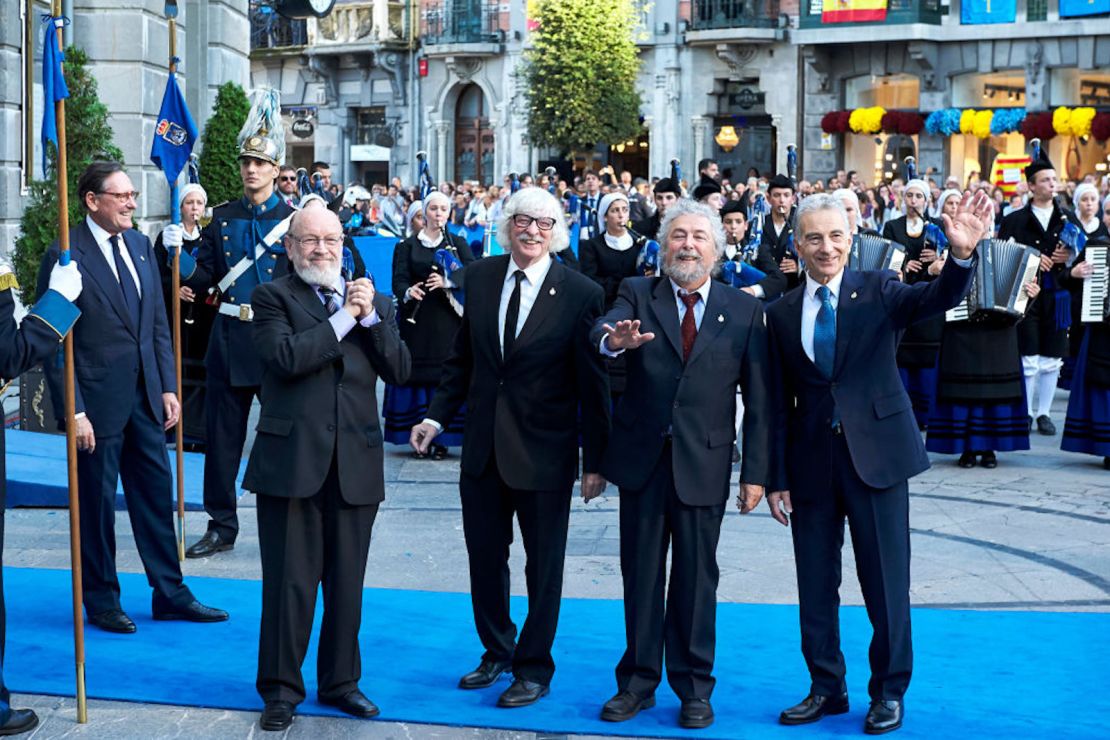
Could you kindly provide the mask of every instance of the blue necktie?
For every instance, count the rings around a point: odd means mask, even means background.
[[[832,379],[834,366],[836,338],[836,328],[835,311],[832,304],[830,290],[825,286],[818,286],[816,294],[821,301],[821,307],[818,312],[814,328],[813,345],[814,363],[826,378]]]
[[[111,244],[118,278],[127,314],[134,321],[134,326],[138,327],[140,319],[140,310],[141,302],[135,282],[122,257],[120,240],[118,236],[111,236],[109,240]]]

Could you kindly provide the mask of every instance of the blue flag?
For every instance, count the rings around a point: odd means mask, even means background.
[[[961,8],[961,20],[964,25],[983,24],[1012,23],[1016,18],[1016,0],[963,0]]]
[[[51,141],[58,148],[57,124],[55,116],[55,103],[70,96],[62,71],[63,54],[60,48],[55,22],[61,20],[47,15],[43,20],[46,27],[44,37],[42,78],[44,107],[44,111],[41,131],[43,175],[47,176],[48,159],[46,142]]]
[[[1110,0],[1060,0],[1059,5],[1059,15],[1061,18],[1076,17],[1110,13]]]
[[[174,74],[170,73],[168,78],[156,128],[151,153],[151,160],[163,170],[170,185],[174,184],[189,158],[198,135],[197,130],[178,85]]]

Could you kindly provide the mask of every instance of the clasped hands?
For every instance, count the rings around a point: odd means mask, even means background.
[[[367,278],[363,277],[346,283],[346,300],[343,308],[359,322],[371,316],[374,311],[373,301],[375,294],[374,284]]]

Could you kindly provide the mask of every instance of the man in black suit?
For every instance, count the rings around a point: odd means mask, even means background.
[[[28,312],[19,326],[14,319],[15,303],[13,292],[19,288],[8,264],[0,263],[0,388],[4,387],[5,378],[14,378],[45,360],[52,360],[62,340],[80,316],[80,311],[74,304],[82,289],[82,277],[74,261],[65,266],[58,264],[52,268],[46,293]],[[13,709],[10,704],[10,693],[3,679],[2,665],[0,665],[0,737],[29,732],[38,725],[38,717],[31,709]],[[2,557],[6,503],[5,437],[4,425],[0,423],[0,664],[3,658],[6,634],[6,614],[2,578]]]
[[[263,366],[260,419],[243,486],[256,494],[263,577],[263,592],[257,688],[265,703],[261,724],[263,730],[282,730],[290,725],[295,707],[306,697],[300,669],[309,643],[318,587],[323,586],[324,612],[318,656],[318,699],[355,716],[367,718],[378,715],[378,708],[357,688],[361,672],[358,633],[361,619],[362,587],[372,526],[384,494],[382,435],[378,418],[375,385],[379,375],[390,384],[404,384],[412,367],[408,350],[400,340],[392,301],[377,294],[367,277],[344,283],[341,273],[344,234],[336,214],[321,207],[296,213],[284,240],[294,273],[257,287],[253,293],[255,346]]]
[[[412,429],[412,447],[422,453],[465,401],[467,407],[460,480],[464,534],[469,556],[472,601],[477,631],[485,650],[479,667],[459,680],[461,689],[488,688],[510,667],[515,680],[497,702],[503,707],[525,706],[546,695],[555,666],[551,653],[559,612],[572,487],[579,467],[578,432],[582,437],[582,494],[590,499],[606,485],[598,471],[609,431],[609,393],[605,366],[588,334],[602,311],[603,291],[594,281],[561,265],[549,255],[563,248],[568,240],[558,201],[543,189],[526,188],[510,197],[497,229],[498,240],[510,254],[481,260],[467,267],[467,309],[426,420]],[[510,576],[507,562],[516,513],[527,557],[526,574],[529,610],[519,638],[509,612]]]
[[[669,208],[662,224],[662,277],[624,279],[614,307],[596,324],[590,341],[608,356],[627,352],[628,386],[615,412],[614,429],[600,471],[620,488],[620,527],[627,649],[616,670],[618,693],[602,708],[602,720],[625,721],[654,704],[666,646],[667,680],[682,702],[679,725],[702,729],[714,721],[710,698],[715,682],[712,673],[715,649],[716,591],[719,579],[716,552],[731,476],[737,385],[746,400],[738,506],[746,514],[760,502],[769,479],[769,416],[767,334],[760,300],[710,278],[726,244],[720,220],[711,207],[684,198]],[[669,592],[664,603],[668,542],[673,542]]]
[[[174,533],[172,481],[164,434],[177,423],[180,407],[176,392],[173,354],[157,262],[150,239],[131,228],[138,193],[118,162],[93,162],[78,180],[78,196],[88,216],[71,231],[71,250],[83,276],[85,289],[76,302],[84,317],[74,332],[75,383],[83,600],[89,623],[110,632],[133,633],[136,625],[121,608],[115,558],[115,507],[117,482],[122,478],[126,504],[138,550],[153,592],[152,611],[155,620],[224,621],[228,613],[201,605],[183,583]],[[64,424],[62,371],[54,362],[45,366],[59,424]],[[56,243],[44,256],[39,275],[39,292],[44,293],[59,252]]]
[[[802,649],[813,682],[806,700],[780,714],[782,724],[801,724],[848,711],[844,660],[839,647],[838,608],[844,519],[849,520],[859,580],[874,632],[871,647],[870,709],[865,720],[865,733],[879,734],[900,728],[912,666],[909,597],[908,479],[930,466],[895,359],[898,340],[905,327],[956,305],[970,286],[975,244],[987,234],[991,202],[982,192],[973,199],[966,195],[954,219],[944,216],[952,256],[935,282],[906,286],[892,271],[858,272],[846,269],[851,241],[848,217],[838,197],[813,194],[799,208],[797,226],[799,254],[806,264],[805,282],[768,308],[772,375],[775,380],[770,506],[775,519],[786,526],[791,519],[798,580]]]

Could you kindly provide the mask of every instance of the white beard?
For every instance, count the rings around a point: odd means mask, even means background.
[[[676,257],[663,263],[662,272],[678,284],[699,283],[709,276],[713,268],[704,264],[702,260],[694,261],[683,261]]]
[[[311,263],[304,265],[295,265],[295,270],[297,274],[304,282],[315,287],[333,287],[338,284],[340,276],[340,266],[338,262],[326,267],[319,267]]]

